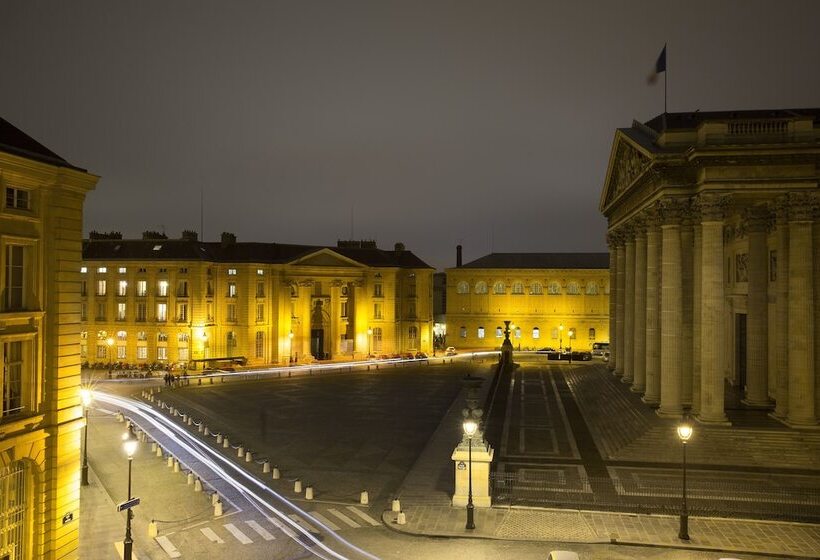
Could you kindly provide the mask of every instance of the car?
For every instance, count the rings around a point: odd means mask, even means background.
[[[414,359],[415,355],[411,352],[406,352],[408,353],[404,353],[401,355],[402,359],[410,360]]]
[[[592,350],[592,355],[596,357],[603,357],[605,353],[609,351],[610,346],[609,342],[602,342],[598,343],[593,343]]]
[[[452,356],[457,355],[457,352],[455,348],[451,346],[449,347],[447,347],[445,351],[445,356]]]
[[[555,348],[549,347],[545,347],[538,350],[537,349],[537,353],[547,354],[550,353],[556,352]]]
[[[415,359],[427,359],[428,357],[426,353],[421,352],[417,352],[415,355]]]
[[[575,552],[563,550],[553,550],[548,554],[547,560],[579,560],[579,555]]]

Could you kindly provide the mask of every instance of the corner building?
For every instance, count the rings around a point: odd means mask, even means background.
[[[611,303],[612,359],[609,366],[662,415],[677,416],[688,410],[703,422],[726,423],[725,402],[738,397],[748,408],[771,408],[775,417],[792,426],[816,426],[820,404],[820,324],[820,227],[817,222],[820,151],[820,109],[789,110],[671,113],[616,131],[600,206],[609,223],[610,277],[615,289]]]
[[[224,233],[220,242],[200,242],[195,232],[184,232],[182,239],[170,239],[148,231],[143,239],[125,240],[116,235],[95,235],[84,243],[82,275],[82,359],[90,363],[156,364],[163,366],[174,364],[201,367],[199,360],[242,357],[253,366],[330,359],[363,359],[369,354],[427,351],[432,347],[432,269],[399,243],[392,250],[381,250],[371,241],[341,241],[334,247],[238,242],[233,234]]]
[[[511,320],[511,340],[515,348],[528,349],[562,346],[580,350],[589,350],[594,342],[609,342],[609,300],[610,284],[607,253],[493,253],[463,265],[459,246],[456,267],[447,269],[447,316],[447,344],[459,348],[498,349],[503,341],[504,321]]]
[[[2,398],[0,402],[0,558],[12,560],[77,559],[79,545],[80,457],[83,422],[80,395],[80,266],[84,198],[95,186],[98,178],[71,164],[4,120],[0,118],[0,186],[4,195],[0,216],[0,283],[3,292],[0,301],[0,349],[4,365],[0,379]]]

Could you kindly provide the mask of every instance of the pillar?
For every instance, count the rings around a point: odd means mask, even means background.
[[[789,249],[788,198],[784,196],[778,199],[776,210],[776,240],[777,246],[775,259],[776,305],[776,332],[775,337],[776,359],[776,401],[775,416],[784,420],[788,415],[788,380],[788,335],[789,315],[788,311],[789,287]]]
[[[693,303],[692,326],[692,395],[690,412],[697,416],[700,412],[701,374],[701,312],[702,298],[701,294],[702,288],[702,235],[700,223],[696,223],[693,227],[693,244],[692,297]],[[695,218],[699,222],[699,215]]]
[[[681,352],[681,401],[686,406],[691,406],[692,401],[693,361],[693,284],[694,234],[689,212],[687,212],[687,218],[682,225],[681,230],[681,293],[682,315]]]
[[[625,383],[631,383],[634,375],[634,338],[635,326],[634,322],[635,312],[635,243],[634,230],[630,227],[625,243],[625,277],[624,300],[624,368],[622,381]]]
[[[617,234],[613,232],[608,234],[607,239],[609,250],[609,329],[610,357],[606,367],[611,371],[615,369],[616,349],[616,324],[617,272]]]
[[[753,207],[746,212],[746,228],[748,239],[747,349],[745,404],[754,407],[768,408],[770,404],[768,397],[768,259],[767,237],[768,209],[761,207]]]
[[[466,438],[455,448],[451,457],[454,463],[455,481],[454,493],[452,499],[452,505],[456,507],[465,507],[468,502],[470,477],[472,480],[472,491],[473,503],[476,508],[485,508],[491,506],[490,482],[490,468],[495,451],[484,441],[483,437],[470,439]],[[471,470],[472,476],[468,476]]]
[[[661,227],[662,245],[661,274],[662,279],[661,290],[661,399],[658,414],[662,416],[678,417],[682,415],[681,382],[682,367],[681,360],[681,343],[683,310],[681,301],[682,289],[680,202],[675,199],[663,199],[661,207],[663,223]]]
[[[619,240],[616,250],[616,273],[617,277],[616,300],[616,334],[615,375],[619,376],[623,376],[624,372],[624,302],[625,284],[625,247],[621,238]]]
[[[633,367],[634,373],[632,391],[641,393],[645,390],[646,338],[646,314],[647,262],[647,243],[646,232],[643,222],[636,228],[635,247],[635,292],[634,315],[634,359]]]
[[[642,400],[651,406],[657,406],[660,402],[660,336],[659,307],[660,295],[659,291],[660,261],[660,233],[656,215],[647,223],[647,276],[645,321],[646,327],[645,392]]]

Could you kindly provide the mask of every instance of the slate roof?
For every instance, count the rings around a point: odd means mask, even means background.
[[[85,172],[86,170],[72,165],[65,160],[4,119],[0,118],[0,151],[44,163],[61,167],[66,167]]]
[[[703,121],[728,120],[736,119],[740,120],[789,118],[812,116],[817,127],[820,116],[820,108],[804,108],[802,109],[753,110],[718,111],[666,113],[665,125],[667,130],[692,130],[698,127]],[[664,124],[664,115],[660,114],[644,124],[657,132],[662,132]]]
[[[204,242],[180,239],[154,240],[123,240],[95,239],[83,241],[83,260],[94,261],[125,260],[172,260],[181,261],[200,260],[210,262],[233,263],[254,263],[283,264],[291,262],[325,248],[370,267],[432,268],[411,252],[406,250],[400,252],[370,248],[348,248],[270,243],[240,242],[225,244],[217,242]]]
[[[465,264],[460,268],[489,269],[507,268],[514,269],[609,269],[609,253],[492,253]]]

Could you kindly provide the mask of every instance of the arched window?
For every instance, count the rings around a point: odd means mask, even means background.
[[[496,328],[496,338],[500,338],[503,337],[503,331],[502,327],[498,326]]]
[[[560,284],[556,281],[554,281],[549,283],[548,288],[548,293],[551,295],[557,295],[561,293],[561,291]]]
[[[579,285],[577,282],[569,282],[567,285],[567,294],[572,295],[578,295],[580,294],[580,290]]]
[[[479,326],[477,332],[477,336],[479,339],[483,339],[485,336],[485,330],[483,326]]]
[[[530,294],[533,295],[541,295],[543,292],[543,287],[541,283],[539,282],[533,282],[530,287]]]
[[[178,333],[178,342],[187,343],[189,339],[189,337],[188,333]]]
[[[258,331],[255,336],[255,358],[264,358],[264,334],[262,331]]]
[[[516,327],[514,333],[515,338],[516,338],[520,339],[522,334],[521,328],[520,327]]]
[[[493,293],[496,294],[504,294],[505,292],[505,286],[504,282],[498,281],[499,282],[495,282],[493,289]]]
[[[595,340],[596,336],[596,333],[595,328],[589,328],[588,335],[590,340]]]
[[[475,288],[475,293],[478,294],[486,294],[487,292],[487,286],[486,282],[482,281],[480,281],[476,283]]]
[[[417,345],[418,330],[416,326],[410,326],[408,330],[409,345],[411,349],[416,349]]]
[[[125,341],[127,338],[127,332],[123,330],[117,332],[117,339],[121,341]]]
[[[157,342],[166,342],[168,341],[168,337],[167,333],[163,332],[159,332],[157,335]]]
[[[137,336],[138,341],[147,341],[147,336],[145,331],[138,331]]]
[[[523,283],[519,282],[515,282],[513,285],[512,289],[512,293],[515,294],[519,295],[524,294],[524,288]]]
[[[535,339],[539,339],[540,337],[540,330],[538,327],[534,327],[532,331],[532,338]]]
[[[467,338],[467,330],[466,326],[461,326],[460,329],[460,338]]]
[[[469,284],[465,281],[460,281],[457,285],[457,293],[460,294],[468,294],[469,292]]]
[[[373,351],[377,352],[382,350],[382,327],[374,327],[373,330],[372,341],[373,347]]]
[[[598,295],[599,291],[599,287],[597,283],[594,281],[589,281],[586,286],[586,294],[589,295]]]
[[[104,330],[100,330],[97,334],[97,339],[100,340],[106,340],[108,336],[107,333],[108,332]]]

